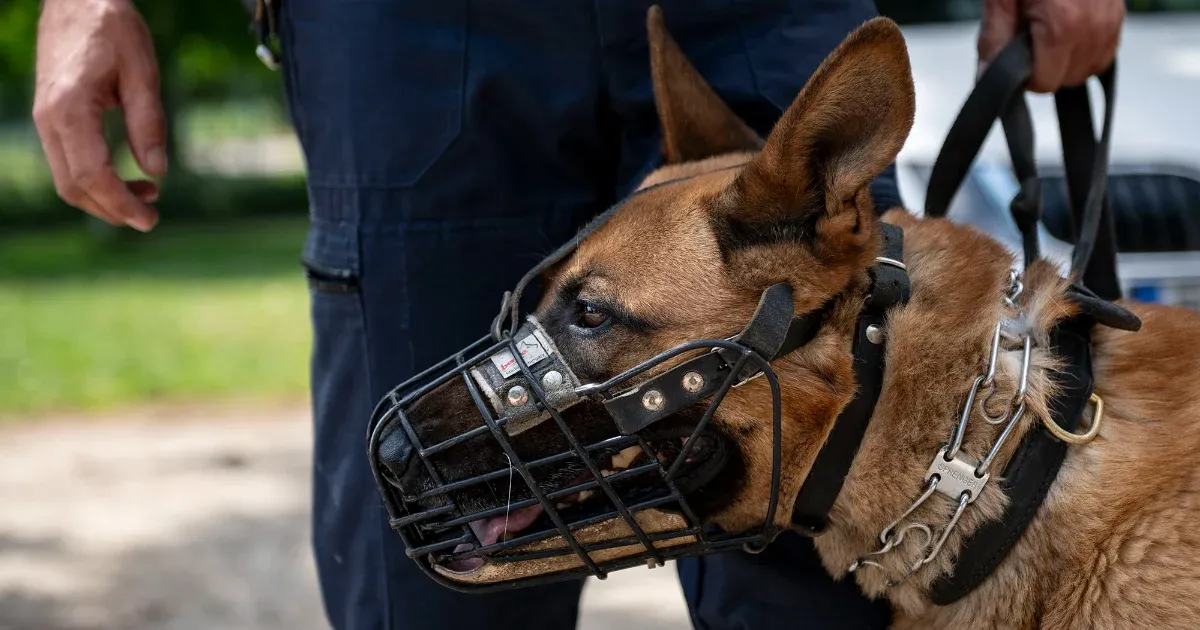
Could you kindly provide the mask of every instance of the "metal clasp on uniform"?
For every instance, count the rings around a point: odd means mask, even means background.
[[[266,67],[273,71],[277,71],[280,67],[279,55],[276,51],[278,40],[276,17],[277,4],[275,4],[276,0],[256,0],[254,23],[259,42],[255,49],[255,54]]]

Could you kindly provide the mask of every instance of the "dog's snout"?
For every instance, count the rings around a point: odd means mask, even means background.
[[[380,463],[392,479],[399,487],[404,495],[412,496],[419,492],[419,481],[416,473],[419,466],[416,462],[413,446],[402,427],[396,426],[382,438],[378,448],[378,458]]]

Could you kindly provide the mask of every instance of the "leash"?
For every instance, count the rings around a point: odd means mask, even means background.
[[[1030,34],[1022,31],[989,65],[952,125],[930,175],[924,215],[935,218],[946,217],[950,203],[967,174],[995,119],[1001,119],[1019,189],[1009,208],[1022,235],[1025,265],[1030,264],[1039,257],[1037,225],[1042,211],[1041,185],[1036,172],[1033,125],[1024,94],[1024,85],[1032,73]],[[1097,77],[1105,95],[1105,109],[1100,140],[1094,138],[1090,99],[1086,85],[1061,89],[1055,96],[1076,246],[1071,260],[1071,274],[1100,299],[1113,300],[1122,297],[1116,271],[1116,246],[1106,192],[1115,96],[1115,62]]]
[[[1050,402],[1051,416],[1028,431],[998,481],[1010,500],[1001,518],[987,522],[966,538],[950,573],[939,576],[929,593],[934,604],[947,605],[961,599],[989,576],[1019,540],[1055,480],[1071,444],[1086,444],[1098,434],[1102,417],[1102,402],[1093,392],[1091,329],[1096,323],[1134,332],[1141,327],[1138,317],[1109,301],[1122,297],[1116,270],[1116,248],[1106,190],[1115,90],[1115,63],[1098,76],[1106,101],[1101,137],[1095,139],[1087,86],[1062,89],[1055,95],[1075,236],[1068,297],[1079,305],[1081,313],[1058,324],[1050,333],[1050,350],[1063,360],[1064,368],[1051,376],[1059,387]],[[896,549],[911,531],[925,534],[924,554],[890,585],[896,585],[933,560],[967,508],[985,488],[990,478],[989,466],[1024,414],[1031,341],[1023,312],[996,323],[987,373],[976,378],[948,443],[935,457],[926,475],[924,491],[903,514],[880,533],[881,548],[853,564],[852,571],[865,566],[884,567],[875,559]],[[932,169],[926,199],[925,216],[943,218],[995,120],[1001,120],[1019,188],[1009,208],[1022,236],[1023,257],[1026,268],[1040,257],[1037,229],[1042,209],[1041,184],[1036,171],[1033,124],[1024,95],[1024,85],[1032,73],[1030,36],[1022,32],[1003,50],[985,71],[953,124]],[[981,389],[992,388],[1002,333],[1020,340],[1023,366],[1017,395],[1001,417],[990,416],[985,405],[990,393],[979,404],[986,422],[1006,425],[982,462],[960,453],[959,446]],[[929,526],[904,520],[936,492],[957,501],[956,511],[936,539]],[[1019,277],[1014,270],[1006,302],[1017,311],[1016,297],[1022,292]],[[1092,424],[1084,434],[1074,433],[1090,400],[1094,407]]]

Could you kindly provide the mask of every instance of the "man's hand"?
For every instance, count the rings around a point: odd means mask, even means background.
[[[1125,0],[984,0],[983,18],[978,43],[980,68],[993,59],[1014,36],[1022,23],[1028,24],[1033,44],[1033,74],[1027,87],[1034,92],[1056,92],[1060,87],[1078,85],[1107,68],[1114,59],[1125,14]]]
[[[110,152],[103,134],[103,114],[107,109],[122,108],[132,153],[143,171],[155,177],[166,174],[166,125],[159,94],[159,76],[149,29],[129,0],[44,0],[38,31],[36,82],[33,116],[59,195],[67,202],[113,225],[128,225],[143,232],[152,229],[158,219],[157,211],[149,205],[159,195],[156,183],[146,180],[122,181],[112,167]]]

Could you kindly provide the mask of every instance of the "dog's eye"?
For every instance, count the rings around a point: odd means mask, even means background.
[[[589,303],[580,300],[577,304],[575,323],[578,327],[590,329],[598,328],[608,323],[610,319],[610,315],[598,309]]]

